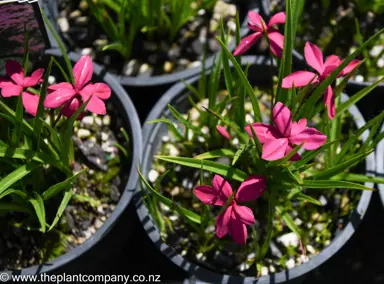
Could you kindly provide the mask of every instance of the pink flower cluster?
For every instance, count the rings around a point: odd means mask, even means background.
[[[253,131],[249,125],[244,128],[253,139],[253,132],[257,135],[259,142],[263,145],[262,154],[262,158],[269,161],[278,160],[283,158],[289,154],[293,149],[295,145],[299,145],[303,143],[303,148],[307,150],[314,150],[319,148],[326,142],[327,138],[323,133],[313,128],[307,128],[307,119],[301,119],[297,122],[292,122],[292,117],[290,109],[280,102],[277,102],[273,109],[273,118],[275,126],[262,123],[253,123],[252,125]],[[229,132],[222,126],[217,126],[217,131],[225,138],[229,140],[230,136]],[[301,157],[297,152],[291,159],[291,161],[296,161],[301,159]]]
[[[228,200],[229,203],[228,205],[224,210],[216,219],[215,224],[216,235],[220,238],[222,238],[229,233],[235,242],[239,244],[245,244],[247,237],[247,230],[246,225],[250,225],[254,224],[255,220],[253,212],[249,207],[238,205],[243,202],[253,201],[259,198],[264,192],[267,186],[265,177],[259,176],[250,176],[241,184],[234,197],[230,202],[229,199],[232,199],[233,191],[231,185],[219,175],[215,175],[212,182],[212,186],[202,185],[194,188],[194,193],[199,200],[208,205],[213,205],[225,207]]]
[[[45,108],[61,108],[61,113],[67,117],[71,117],[79,108],[82,104],[89,100],[85,110],[101,115],[106,114],[106,109],[104,101],[110,97],[111,93],[109,86],[103,83],[89,83],[93,75],[93,66],[92,59],[88,56],[83,56],[75,65],[73,69],[74,80],[74,84],[66,82],[59,83],[48,87],[48,94],[44,102]],[[40,82],[45,69],[39,69],[33,72],[31,77],[24,77],[24,68],[17,62],[9,59],[6,63],[6,71],[10,79],[6,78],[0,78],[0,83],[1,93],[3,97],[19,96],[21,93],[24,107],[28,113],[35,116],[37,111],[39,100],[39,96],[31,93],[27,89],[35,86]]]

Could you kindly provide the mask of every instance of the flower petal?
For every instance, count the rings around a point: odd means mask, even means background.
[[[324,102],[327,107],[328,113],[329,118],[332,120],[334,119],[336,112],[335,100],[333,91],[331,86],[328,86],[326,92],[325,90],[324,98]]]
[[[80,107],[82,103],[81,102],[79,98],[75,97],[74,97],[68,101],[61,110],[61,112],[65,117],[70,118]],[[78,121],[80,116],[81,118],[81,115],[79,115],[78,119]]]
[[[341,64],[341,62],[342,62],[338,56],[334,55],[330,55],[330,57],[329,55],[324,63],[324,67],[332,65],[337,65],[337,66]]]
[[[353,60],[342,70],[341,75],[342,76],[344,76],[351,72],[361,61],[359,60],[353,59],[355,60]]]
[[[298,71],[291,74],[284,78],[283,79],[282,84],[282,88],[289,89],[293,86],[297,88],[299,87],[303,87],[307,85],[311,82],[313,83],[317,83],[319,81],[317,75],[314,73],[306,71]]]
[[[286,149],[288,145],[288,139],[284,138],[280,138],[282,139],[278,139],[269,141],[263,145],[262,156],[263,159],[269,161],[278,160],[284,157],[286,152]]]
[[[225,202],[232,194],[232,188],[230,184],[223,178],[219,175],[215,175],[212,182],[212,186],[216,192],[222,196],[221,198],[225,199]]]
[[[216,234],[219,238],[223,238],[228,232],[228,228],[229,226],[230,220],[232,213],[232,206],[230,205],[225,211],[216,218],[215,225]]]
[[[228,140],[230,140],[230,135],[226,129],[227,128],[222,127],[224,126],[217,125],[216,128],[219,134]]]
[[[13,83],[13,82],[6,78],[2,76],[0,76],[0,88],[4,88],[2,87],[5,86],[10,83],[14,84]]]
[[[282,135],[284,137],[286,137],[290,135],[291,131],[292,119],[291,112],[288,107],[287,107],[283,104],[281,102],[277,102],[273,109],[273,119],[275,124]]]
[[[301,132],[296,135],[289,138],[289,140],[292,144],[299,145],[304,142],[303,147],[304,149],[309,150],[313,150],[317,149],[323,145],[326,141],[328,137],[321,132],[314,128],[306,128],[305,130]]]
[[[300,154],[296,153],[291,157],[290,161],[296,161],[301,160],[301,158]],[[288,144],[285,155],[288,155],[293,149],[293,147],[292,146]]]
[[[66,82],[62,82],[62,83],[55,84],[50,86],[48,86],[48,90],[50,91],[54,91],[60,89],[73,89],[73,87],[70,83]]]
[[[235,56],[241,55],[243,54],[251,48],[255,43],[262,35],[262,33],[260,32],[256,32],[242,39],[233,54]]]
[[[26,92],[23,92],[22,95],[22,102],[24,107],[27,112],[34,116],[36,116],[37,111],[40,97],[38,95],[34,95],[30,93]]]
[[[270,41],[270,47],[273,54],[279,58],[281,58],[283,52],[284,42],[284,36],[278,32],[277,31],[273,31],[268,33],[268,37]]]
[[[269,125],[261,123],[253,123],[252,126],[253,129],[256,134],[258,139],[261,144],[263,144],[270,140],[278,139],[279,138],[283,138],[281,134],[277,128],[271,125]],[[246,126],[245,129],[252,138],[253,138],[253,133],[250,127],[251,126]]]
[[[246,243],[247,237],[247,230],[246,226],[236,215],[232,210],[231,218],[228,226],[229,232],[235,242],[241,245]]]
[[[89,82],[92,78],[93,74],[93,65],[91,57],[90,57],[86,55],[84,57],[83,55],[75,65],[73,69],[73,73],[75,81],[75,88],[79,90],[81,90],[85,84]]]
[[[22,91],[22,87],[11,82],[6,83],[5,81],[2,85],[2,96],[5,97],[19,96]]]
[[[327,77],[339,66],[335,65],[327,65],[324,69],[322,73],[321,72],[320,80],[323,80],[327,78],[325,77]],[[339,75],[340,78],[341,74],[340,76],[341,72]]]
[[[302,119],[301,119],[297,122],[293,122],[292,124],[290,136],[293,136],[301,132],[305,129],[306,129],[307,124],[307,120],[304,118]]]
[[[96,83],[94,84],[93,85],[93,94],[97,96],[99,98],[103,100],[106,100],[110,98],[111,94],[111,90],[109,86],[107,84],[103,83]]]
[[[213,187],[205,185],[200,185],[202,186],[196,186],[194,189],[194,193],[197,198],[202,202],[205,204],[210,205],[224,206],[227,200],[227,198],[221,198],[224,196],[218,193]]]
[[[266,179],[262,176],[250,176],[243,182],[241,184],[236,194],[236,200],[239,202],[246,202],[255,200],[259,198],[264,192],[266,188]]]
[[[6,71],[8,75],[17,85],[21,86],[23,85],[24,75],[24,70],[20,64],[19,62],[12,60],[7,60],[6,63]]]
[[[44,69],[42,68],[35,70],[30,77],[25,77],[24,80],[23,86],[26,87],[31,87],[35,86],[39,82],[42,77],[44,73]]]
[[[320,74],[324,71],[323,55],[321,51],[316,45],[309,42],[306,42],[304,52],[305,58],[309,66],[310,66],[314,69]]]
[[[251,209],[246,206],[240,206],[235,203],[233,205],[233,214],[237,217],[235,218],[239,220],[243,223],[247,225],[251,225],[255,223],[255,220],[254,215]]]
[[[257,12],[253,11],[249,11],[248,14],[248,18],[250,19],[250,23],[252,27],[252,29],[258,32],[263,32],[264,28],[267,28],[267,26],[264,21],[262,17]]]
[[[94,95],[92,95],[92,96],[86,107],[86,109],[96,114],[103,115],[107,114],[106,113],[106,107],[104,101]],[[83,97],[84,102],[88,101],[86,100],[84,100],[84,97]]]
[[[74,96],[77,94],[76,90],[67,88],[61,88],[63,89],[58,89],[51,93],[47,95],[47,96],[44,102],[44,106],[47,108],[56,108],[60,107],[67,102]]]
[[[268,27],[272,27],[273,25],[284,24],[286,21],[286,17],[285,12],[280,12],[278,13],[271,17],[271,18],[268,24]]]

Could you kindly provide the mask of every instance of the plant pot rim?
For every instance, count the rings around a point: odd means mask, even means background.
[[[5,271],[1,273],[31,275],[45,273],[51,273],[78,258],[89,250],[105,237],[114,225],[120,216],[126,209],[131,200],[138,181],[138,174],[135,167],[139,161],[142,151],[142,144],[141,125],[136,110],[124,88],[119,84],[111,74],[104,72],[100,66],[94,63],[94,73],[102,79],[105,83],[109,85],[112,90],[112,94],[119,102],[126,115],[127,119],[126,123],[134,135],[131,135],[130,139],[133,151],[132,156],[132,161],[130,170],[127,181],[120,199],[111,215],[97,231],[83,243],[77,246],[68,252],[50,261],[19,270]],[[46,50],[46,55],[53,56],[62,57],[61,51],[57,49]],[[82,56],[74,53],[70,53],[69,57],[72,63],[77,61]]]
[[[148,87],[161,86],[173,84],[178,82],[182,79],[190,78],[200,74],[202,71],[202,66],[200,66],[169,74],[165,74],[147,77],[145,78],[112,74],[119,83],[124,86],[131,87]],[[48,18],[58,32],[58,26],[56,23],[56,19],[59,15],[57,7],[58,5],[58,0],[39,0],[43,2],[43,6]],[[254,10],[259,10],[261,9],[258,5],[257,1],[249,0],[242,0],[249,11]],[[241,25],[240,33],[241,37],[245,36],[249,33],[248,22],[248,16],[246,15]],[[213,63],[215,56],[218,54],[216,53],[207,57],[206,62],[206,68],[208,69]],[[52,47],[58,47],[58,46],[50,32],[48,32]],[[235,47],[235,42],[233,41],[228,46],[229,50],[233,51]],[[108,69],[104,65],[103,68]]]
[[[383,140],[377,145],[376,152],[376,163],[377,167],[376,170],[376,174],[380,177],[384,177],[384,140]],[[384,204],[384,184],[377,184],[379,190],[379,194],[381,199],[381,203]],[[380,133],[384,132],[384,123],[383,123],[381,128]]]
[[[141,199],[141,189],[139,184],[135,194],[134,201],[139,219],[148,235],[151,240],[162,253],[169,258],[172,262],[197,280],[206,281],[210,283],[256,283],[286,283],[289,281],[302,281],[306,274],[318,267],[324,263],[341,249],[353,235],[366,212],[372,195],[372,191],[364,191],[357,207],[352,214],[350,219],[343,231],[332,240],[331,244],[324,249],[317,255],[313,257],[307,262],[292,269],[269,275],[258,278],[250,277],[243,277],[220,274],[193,263],[187,260],[173,248],[169,246],[162,241],[158,227]],[[146,120],[149,121],[159,117],[163,110],[167,109],[167,104],[176,98],[184,94],[187,90],[183,83],[176,84],[165,93],[154,107]],[[146,147],[142,160],[144,169],[147,163],[152,162],[152,157],[149,156],[150,151],[156,139],[156,135],[160,126],[159,124],[144,124],[143,130],[144,140]],[[365,122],[363,117],[355,105],[352,105],[349,110],[352,115],[357,126],[359,127],[364,126]],[[366,169],[368,174],[372,173],[375,169],[375,158],[373,153],[366,158]],[[252,65],[267,62],[260,56],[243,57],[244,61]],[[199,78],[199,75],[187,81],[191,84],[196,82]],[[365,132],[363,136],[363,140],[367,139],[369,133]],[[348,95],[342,94],[342,100],[348,99]],[[373,187],[373,183],[366,183],[366,186]]]

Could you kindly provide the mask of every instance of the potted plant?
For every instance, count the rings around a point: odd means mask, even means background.
[[[0,121],[3,131],[1,135],[1,202],[1,269],[4,273],[31,274],[61,272],[79,273],[102,267],[101,262],[94,261],[95,249],[98,256],[108,259],[120,250],[121,241],[126,241],[130,233],[110,237],[119,229],[114,226],[129,204],[138,177],[134,168],[141,153],[142,146],[140,124],[136,111],[124,89],[110,74],[101,72],[101,68],[92,62],[90,56],[68,55],[59,41],[61,52],[33,64],[34,72],[28,70],[28,45],[25,45],[25,55],[22,63],[10,60],[6,64],[7,76],[1,79]],[[107,240],[116,245],[111,247]]]
[[[303,14],[302,21],[298,28],[296,42],[299,51],[303,50],[307,40],[316,44],[326,53],[338,54],[342,56],[346,56],[351,53],[359,46],[370,36],[381,29],[384,23],[383,18],[384,8],[383,4],[376,1],[368,1],[355,0],[350,2],[336,1],[312,1],[307,3],[300,8]],[[345,92],[349,95],[354,95],[363,89],[384,76],[384,49],[382,48],[384,44],[384,37],[382,34],[364,48],[362,54],[365,59],[364,63],[359,69],[358,73],[351,77],[345,88]],[[384,84],[382,81],[370,94],[360,101],[358,105],[365,118],[370,118],[381,111],[383,106],[377,98],[384,91]],[[285,7],[284,1],[273,1],[265,0],[261,5],[265,14],[275,13],[280,11],[284,11]],[[304,58],[298,54],[297,58],[298,62],[303,62]]]
[[[144,140],[147,145],[139,171],[141,180],[135,200],[139,218],[150,239],[167,257],[190,277],[208,283],[248,282],[281,283],[300,281],[339,251],[352,235],[366,212],[374,183],[383,181],[369,176],[375,166],[373,150],[380,139],[374,136],[383,118],[383,113],[366,123],[354,104],[372,90],[378,83],[367,88],[357,97],[349,98],[342,94],[342,89],[361,63],[353,59],[377,34],[344,61],[334,56],[326,60],[317,46],[307,43],[305,49],[306,61],[318,72],[300,71],[292,72],[291,59],[297,19],[297,1],[287,1],[284,47],[275,59],[276,64],[269,68],[254,62],[266,62],[260,57],[247,62],[233,56],[226,47],[223,29],[221,39],[222,55],[210,72],[173,87],[155,107],[144,129]],[[267,26],[259,15],[254,15],[251,24],[269,40]],[[248,39],[243,39],[238,49],[254,43]],[[344,76],[340,84],[332,85],[336,78]],[[275,80],[271,77],[269,69],[279,77]],[[270,45],[272,57],[276,50]]]
[[[231,27],[233,36],[236,23],[236,13],[240,13],[240,19],[244,19],[247,11],[258,7],[252,1],[244,0],[227,3],[221,0],[188,1],[157,1],[156,6],[152,6],[146,1],[136,1],[126,0],[118,2],[110,1],[43,1],[44,6],[49,15],[51,21],[57,22],[56,27],[60,29],[60,33],[66,40],[71,49],[84,52],[91,52],[99,63],[103,64],[108,70],[117,75],[118,79],[123,86],[146,87],[170,84],[195,75],[201,71],[203,57],[205,52],[209,63],[212,59],[211,55],[217,52],[219,48],[214,38],[218,28],[218,20],[223,17],[227,25]],[[245,35],[248,31],[247,25],[242,25],[240,34]]]

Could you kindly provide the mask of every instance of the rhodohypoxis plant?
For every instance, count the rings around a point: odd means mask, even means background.
[[[280,24],[284,24],[286,20],[285,13],[281,12],[274,15],[270,20],[267,25],[263,19],[258,13],[254,11],[250,11],[248,14],[250,21],[248,24],[249,28],[255,32],[241,40],[240,44],[238,46],[234,52],[234,56],[242,55],[248,50],[255,44],[257,40],[264,36],[268,39],[269,45],[271,51],[276,57],[281,58],[283,49],[284,41],[284,36],[273,26]]]
[[[324,61],[322,52],[317,46],[311,43],[306,42],[304,53],[307,64],[319,73],[317,74],[307,71],[298,71],[291,74],[284,78],[282,82],[282,88],[304,87],[311,83],[315,84],[320,83],[326,79],[342,62],[337,55],[331,55]],[[324,102],[328,110],[328,115],[330,119],[334,118],[336,113],[335,98],[332,87],[329,85],[326,90],[324,96]],[[346,66],[338,75],[338,77],[345,76],[351,72],[359,65],[360,61],[355,59]]]
[[[111,90],[107,85],[100,83],[93,84],[88,82],[92,79],[93,71],[93,64],[90,58],[86,56],[79,59],[72,70],[72,65],[61,42],[59,42],[62,50],[67,68],[67,74],[57,60],[52,57],[46,69],[35,69],[30,77],[26,76],[27,68],[23,69],[20,63],[9,59],[6,63],[7,78],[1,78],[0,121],[2,131],[0,133],[0,165],[2,169],[0,180],[0,210],[5,213],[10,213],[16,223],[10,225],[32,230],[38,230],[43,233],[52,230],[59,221],[66,207],[73,196],[78,195],[74,190],[74,185],[77,179],[86,169],[74,169],[74,147],[72,139],[76,119],[86,110],[100,114],[106,114],[104,102],[111,95]],[[52,70],[57,66],[56,78],[61,74],[65,81],[49,87],[48,80]],[[26,47],[23,66],[28,66],[28,49]],[[24,116],[24,108],[28,114]],[[48,23],[49,28],[54,32],[52,28]],[[48,107],[53,109],[45,109],[44,106]]]
[[[224,32],[219,40],[223,50],[210,76],[219,77],[223,72],[225,92],[219,92],[219,87],[208,82],[208,90],[214,89],[215,93],[209,94],[208,99],[201,107],[193,100],[206,98],[206,73],[197,86],[187,85],[191,95],[190,99],[192,107],[199,108],[200,116],[192,122],[190,116],[181,114],[172,106],[168,106],[179,127],[174,126],[175,121],[163,118],[155,121],[168,123],[172,143],[177,146],[181,138],[202,136],[201,129],[209,125],[209,132],[205,133],[204,140],[200,145],[193,140],[181,145],[178,153],[164,156],[163,147],[155,158],[154,167],[158,164],[165,168],[157,179],[150,182],[139,172],[143,184],[148,191],[144,190],[146,203],[162,232],[173,231],[172,226],[157,204],[162,203],[179,215],[191,232],[188,236],[198,248],[193,251],[203,254],[227,248],[228,233],[237,244],[248,247],[247,253],[254,252],[253,262],[257,264],[266,257],[276,230],[275,224],[278,220],[282,226],[292,231],[304,245],[309,236],[303,231],[307,228],[297,223],[290,211],[298,204],[303,204],[302,209],[310,205],[322,207],[322,203],[319,199],[319,191],[335,192],[339,189],[360,190],[374,190],[361,183],[368,182],[384,182],[382,178],[371,177],[356,169],[372,152],[384,135],[376,133],[384,117],[384,113],[371,119],[364,125],[346,133],[344,129],[352,120],[348,108],[369,93],[380,81],[375,83],[348,99],[341,101],[341,92],[348,79],[359,66],[355,58],[370,41],[374,40],[383,30],[376,34],[354,53],[342,61],[334,56],[330,57],[327,64],[320,58],[319,50],[310,45],[306,53],[307,60],[317,60],[310,63],[318,72],[303,84],[297,93],[293,83],[287,88],[283,79],[292,73],[292,52],[298,14],[295,8],[301,1],[288,0],[287,4],[284,47],[281,59],[277,62],[278,76],[276,89],[270,92],[272,104],[268,104],[259,97],[246,76],[251,71],[246,64],[242,65],[241,58],[233,56],[226,46]],[[320,96],[334,83],[333,94],[337,108],[331,121]],[[183,186],[185,192],[193,191],[187,184],[194,181],[194,197],[173,196]],[[194,198],[200,199],[204,206],[196,205]],[[167,164],[177,164],[175,168],[166,169]],[[218,238],[212,239],[212,225]],[[250,103],[253,110],[246,109],[245,105]],[[334,81],[342,75],[347,75],[342,80]],[[174,183],[177,189],[170,188]],[[240,251],[244,248],[234,247]]]
[[[179,30],[189,21],[198,14],[199,9],[205,9],[212,10],[217,0],[203,0],[199,1],[191,0],[145,0],[141,1],[131,0],[120,0],[116,1],[108,0],[100,0],[96,1],[90,0],[86,0],[89,6],[93,15],[107,34],[111,43],[103,48],[106,50],[114,50],[120,53],[126,60],[130,58],[132,54],[133,43],[139,34],[146,35],[150,37],[166,38],[173,41]]]

